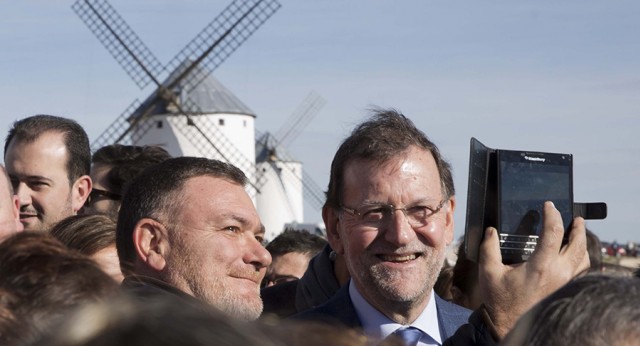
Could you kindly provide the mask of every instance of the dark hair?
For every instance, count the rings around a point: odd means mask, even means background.
[[[76,215],[68,217],[57,223],[52,227],[49,233],[68,247],[84,254],[90,256],[105,248],[115,245],[115,235],[116,223],[107,215],[97,215]]]
[[[0,326],[0,344],[22,343],[26,344],[35,338],[49,326],[60,320],[71,310],[83,304],[101,300],[116,292],[118,287],[114,280],[105,273],[89,258],[69,249],[48,234],[39,232],[20,232],[4,240],[0,245],[0,291],[5,292],[0,300],[0,315],[7,317],[2,322],[8,323]]]
[[[444,197],[452,197],[455,193],[450,164],[442,157],[436,145],[430,141],[424,133],[415,127],[412,121],[394,109],[383,110],[379,109],[373,109],[370,119],[358,125],[342,143],[336,153],[331,166],[330,180],[326,197],[325,207],[339,208],[342,202],[344,168],[350,162],[357,159],[380,162],[384,162],[413,146],[427,150],[432,154],[439,172]]]
[[[67,149],[68,159],[66,167],[68,177],[70,184],[83,175],[88,175],[90,171],[91,158],[90,147],[88,137],[84,130],[76,121],[61,117],[49,115],[36,115],[15,121],[6,138],[4,149],[5,157],[11,141],[29,143],[36,141],[44,132],[56,132],[64,134],[64,144]]]
[[[247,183],[247,178],[241,170],[230,164],[211,159],[191,157],[179,157],[166,160],[145,170],[132,181],[123,198],[118,217],[116,233],[116,245],[123,273],[131,271],[131,266],[136,256],[132,237],[133,231],[138,221],[144,218],[151,218],[166,224],[170,215],[182,206],[183,200],[179,195],[183,186],[188,179],[201,176],[209,176],[226,180],[244,187]]]
[[[564,345],[568,344],[583,345],[627,344],[633,340],[637,341],[640,335],[640,280],[629,277],[618,277],[599,274],[590,274],[579,278],[567,284],[535,306],[519,320],[517,325],[506,338],[507,345]]]
[[[269,243],[266,248],[273,257],[279,256],[293,252],[305,254],[311,257],[320,252],[327,243],[327,241],[321,237],[310,233],[304,230],[286,229]]]
[[[127,184],[148,167],[172,157],[166,150],[158,146],[139,146],[114,144],[100,148],[93,154],[92,161],[93,165],[106,165],[111,167],[107,175],[107,190],[122,195]]]

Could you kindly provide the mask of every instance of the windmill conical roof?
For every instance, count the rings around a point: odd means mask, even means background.
[[[162,85],[170,90],[178,97],[182,110],[189,114],[209,114],[224,113],[250,115],[255,117],[254,112],[220,82],[205,68],[198,65],[193,70],[188,77],[184,78],[171,86],[172,82],[193,62],[185,61],[174,70],[167,78]],[[142,116],[146,109],[150,109],[147,115],[154,115],[176,113],[167,109],[167,102],[158,98],[158,90],[156,90],[133,112],[132,118]],[[195,87],[191,86],[196,83]]]

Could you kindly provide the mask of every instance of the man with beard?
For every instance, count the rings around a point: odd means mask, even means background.
[[[92,182],[89,176],[91,157],[87,134],[78,123],[70,119],[47,115],[36,115],[15,122],[5,141],[4,154],[6,169],[20,203],[20,219],[25,231],[46,231],[55,223],[78,212],[82,207],[88,197],[92,187]]]
[[[204,301],[234,318],[245,320],[254,320],[260,316],[263,306],[259,293],[260,285],[272,257],[262,245],[264,230],[252,201],[244,189],[247,179],[243,172],[230,164],[204,158],[180,157],[167,160],[145,170],[133,180],[122,201],[117,224],[116,245],[123,273],[134,273],[125,278],[123,286],[140,298],[168,297],[182,299],[187,303],[198,305]]]
[[[572,276],[585,266],[586,251],[583,219],[576,219],[572,236],[568,257],[566,266],[558,259],[560,247],[547,246],[533,255],[530,262],[514,270],[501,265],[495,232],[488,231],[481,253],[481,260],[488,265],[481,270],[481,282],[489,293],[485,301],[487,308],[473,315],[474,324],[465,326],[459,334],[453,335],[467,320],[471,311],[440,299],[432,290],[445,259],[445,248],[453,241],[456,200],[450,165],[441,155],[437,147],[403,115],[393,110],[377,110],[371,119],[357,126],[339,148],[332,163],[329,186],[323,212],[329,242],[334,251],[344,256],[351,276],[350,284],[344,286],[325,304],[293,317],[299,320],[321,320],[360,329],[367,336],[375,340],[399,337],[407,345],[439,345],[456,338],[464,344],[491,343],[503,336],[522,311],[530,306],[542,296],[565,283]],[[556,228],[560,213],[549,203],[545,207],[547,232],[562,232],[562,221]],[[547,273],[540,268],[549,268],[551,260],[557,260],[559,273]],[[539,280],[534,283],[527,281],[525,275],[535,272]],[[541,242],[557,240],[563,236],[546,236]]]

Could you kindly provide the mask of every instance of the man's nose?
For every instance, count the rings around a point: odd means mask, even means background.
[[[412,242],[416,235],[416,234],[407,217],[403,209],[395,209],[390,215],[388,222],[386,223],[384,237],[387,241],[399,247],[406,245]]]
[[[252,264],[259,269],[264,268],[270,265],[272,261],[271,255],[262,244],[261,242],[254,238],[251,239],[246,254],[246,262]]]
[[[31,191],[26,184],[22,183],[19,183],[15,189],[15,193],[18,198],[20,202],[20,206],[22,207],[24,206],[31,205],[32,201]]]

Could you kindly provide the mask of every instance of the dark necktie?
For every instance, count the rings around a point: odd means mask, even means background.
[[[414,327],[401,327],[395,331],[391,334],[402,340],[404,346],[416,346],[418,342],[423,334],[422,331]]]

